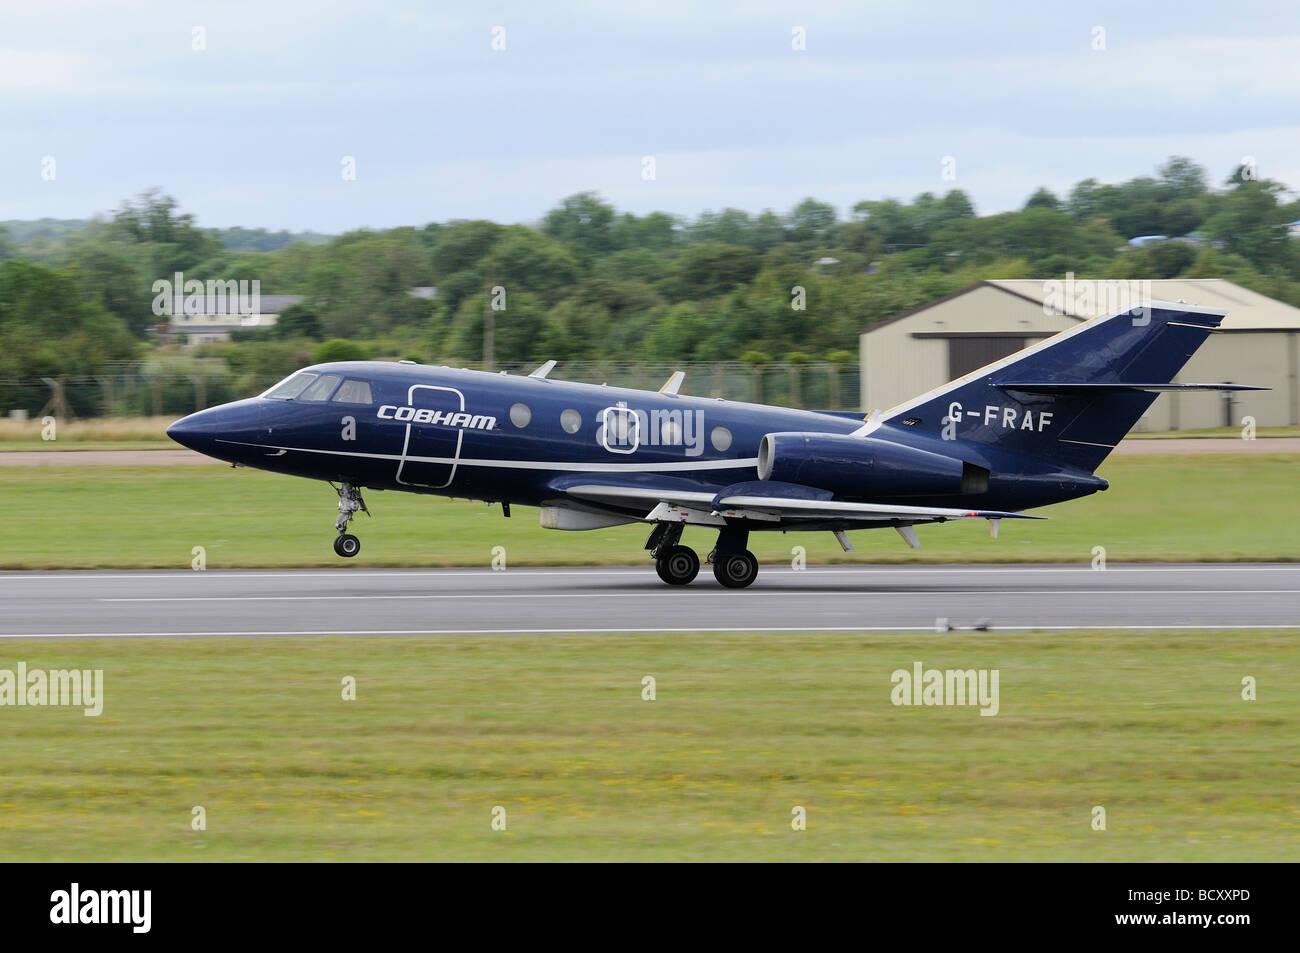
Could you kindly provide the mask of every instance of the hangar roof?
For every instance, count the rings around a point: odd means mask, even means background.
[[[1226,331],[1300,330],[1300,309],[1223,279],[1172,279],[1150,280],[1150,298],[1157,300],[1185,303],[1228,311],[1221,328]],[[1086,319],[1108,313],[1110,307],[1107,295],[1098,291],[1086,296],[1064,294],[1065,282],[1060,279],[994,279],[980,282],[866,328],[863,333],[921,313],[940,303],[946,302],[981,288],[990,287],[1029,301],[1045,304],[1051,293],[1071,302],[1073,306],[1064,310],[1068,316]],[[1095,286],[1120,284],[1122,279],[1091,279]],[[1084,279],[1075,279],[1076,286],[1083,285]]]
[[[1223,279],[1172,279],[1150,280],[1151,298],[1169,302],[1179,302],[1228,311],[1222,326],[1224,330],[1283,330],[1300,329],[1300,309]],[[1015,280],[992,280],[984,283],[1021,296],[1043,301],[1047,299],[1049,286],[1046,280],[1019,279]],[[1068,313],[1081,318],[1091,318],[1106,313],[1107,305],[1104,294],[1089,296],[1101,300],[1083,311],[1067,309]]]

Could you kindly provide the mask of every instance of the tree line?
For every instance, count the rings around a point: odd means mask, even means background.
[[[1113,185],[1085,179],[1063,196],[1038,188],[1018,211],[981,216],[963,191],[859,202],[845,213],[809,197],[784,214],[726,208],[687,219],[662,213],[622,214],[592,192],[569,196],[532,226],[470,219],[327,236],[202,227],[170,197],[154,191],[125,201],[113,214],[87,222],[12,223],[0,229],[0,379],[93,375],[120,362],[204,362],[252,379],[284,374],[326,353],[467,364],[483,362],[484,319],[493,321],[493,357],[498,364],[532,361],[743,361],[750,364],[854,361],[859,333],[874,323],[986,278],[1103,278],[1107,279],[1224,278],[1300,306],[1300,242],[1291,233],[1300,205],[1281,183],[1259,178],[1245,165],[1213,187],[1203,167],[1175,156],[1152,174]],[[179,271],[202,280],[260,280],[262,293],[302,295],[273,328],[237,331],[234,340],[185,352],[158,342],[152,284]],[[1128,243],[1136,236],[1164,236],[1136,248]],[[432,298],[411,293],[428,285],[437,289]]]

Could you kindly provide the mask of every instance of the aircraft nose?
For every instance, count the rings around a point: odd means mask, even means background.
[[[191,414],[175,422],[167,428],[166,435],[174,441],[190,449],[203,453],[210,453],[221,430],[216,407]]]

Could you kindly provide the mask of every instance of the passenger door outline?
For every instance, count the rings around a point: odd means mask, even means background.
[[[412,421],[408,421],[402,449],[402,457],[398,465],[395,482],[408,486],[417,486],[432,489],[441,489],[450,486],[456,474],[464,433],[463,428],[457,428],[454,453],[446,481],[441,483],[424,483],[402,479],[408,459],[411,436]],[[411,386],[408,391],[408,405],[415,406],[416,391],[423,390],[447,392],[455,395],[458,402],[457,412],[465,412],[465,400],[463,392],[456,388],[438,385],[417,384]],[[417,466],[432,467],[446,465],[426,463],[416,461]],[[429,428],[440,425],[429,424]]]

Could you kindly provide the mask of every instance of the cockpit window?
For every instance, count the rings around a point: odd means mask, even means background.
[[[331,401],[358,404],[372,404],[371,384],[367,381],[355,379],[345,379],[333,397]]]
[[[305,401],[326,401],[342,379],[341,375],[331,374],[322,374],[303,391],[298,399]]]
[[[261,396],[273,399],[290,400],[297,397],[319,376],[315,373],[299,372],[287,378]]]

